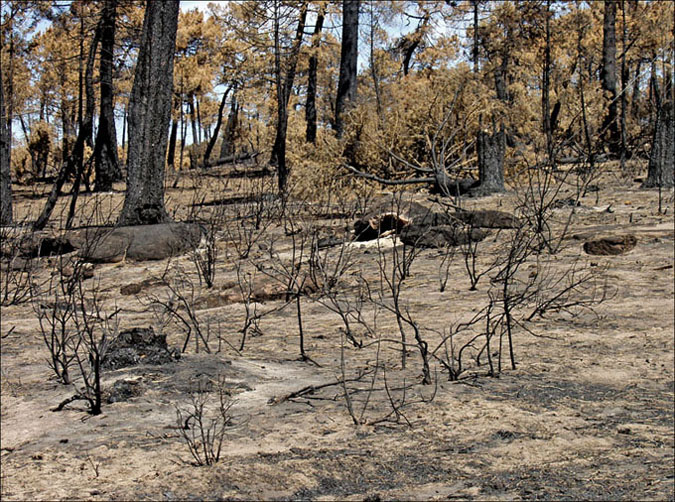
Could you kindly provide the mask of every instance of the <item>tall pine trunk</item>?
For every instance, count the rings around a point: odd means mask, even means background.
[[[281,73],[278,20],[275,16],[275,63],[277,90],[277,129],[270,163],[277,166],[279,194],[286,194],[289,171],[286,161],[286,142],[288,119],[288,105],[294,82],[298,59],[304,31],[307,11],[307,3],[303,3],[300,8],[299,18],[294,42],[288,60],[288,69],[282,83]]]
[[[318,51],[320,43],[326,5],[322,4],[318,13],[315,27],[313,35],[312,51],[309,62],[307,97],[305,113],[306,123],[306,142],[316,144],[317,124],[316,97],[317,89],[317,85]]]
[[[343,20],[342,35],[341,56],[339,77],[335,110],[335,127],[338,138],[341,138],[344,132],[344,114],[347,110],[349,103],[353,104],[356,98],[357,86],[358,35],[358,20],[360,0],[343,0]]]
[[[479,186],[471,190],[474,195],[488,195],[497,192],[504,192],[504,158],[506,146],[506,135],[503,125],[498,131],[493,121],[493,132],[489,133],[481,129],[478,133],[477,138],[478,168],[479,166]]]
[[[164,178],[173,85],[173,65],[179,8],[179,0],[156,1],[148,0],[146,4],[142,37],[129,106],[129,146],[127,168],[127,186],[124,204],[118,223],[122,225],[152,224],[169,220],[164,203]]]
[[[229,93],[233,86],[228,86],[223,95],[219,107],[216,124],[213,133],[210,138],[204,156],[203,163],[205,167],[208,167],[210,159],[211,153],[216,143],[222,122],[223,113],[226,102],[227,97]]]
[[[1,53],[0,55],[0,225],[8,225],[12,223],[13,219],[13,214],[11,184],[11,174],[10,161],[11,149],[9,128],[8,127],[9,117],[6,113],[5,107],[3,77],[2,73],[4,62],[1,61]]]
[[[100,77],[100,109],[99,124],[94,152],[95,170],[96,177],[95,184],[95,191],[99,192],[112,190],[113,182],[121,180],[122,174],[119,165],[113,99],[113,57],[115,34],[117,0],[105,0],[102,8],[101,17]]]
[[[608,143],[609,149],[611,153],[616,154],[620,151],[620,140],[618,119],[617,86],[616,39],[616,15],[617,5],[615,0],[605,0],[604,6],[603,27],[603,40],[602,63],[600,76],[602,88],[608,95],[609,101],[603,125],[603,137]]]
[[[100,38],[100,28],[97,27],[89,52],[86,68],[85,78],[86,82],[86,112],[71,152],[64,151],[64,156],[66,156],[45,204],[41,213],[33,226],[33,230],[40,230],[45,227],[52,213],[65,182],[71,175],[76,175],[75,181],[73,185],[73,196],[66,225],[68,229],[72,221],[80,183],[84,170],[84,155],[87,139],[91,138],[93,129],[94,98],[93,93],[93,69],[96,49]]]
[[[656,123],[653,138],[648,168],[648,176],[643,184],[643,188],[651,188],[655,187],[666,188],[674,187],[675,153],[674,143],[675,133],[675,116],[673,112],[673,93],[667,86],[665,96],[657,110]]]
[[[233,156],[235,152],[234,145],[235,134],[238,122],[239,105],[237,103],[236,94],[234,94],[231,101],[231,104],[225,128],[223,132],[221,147],[219,155],[220,160]]]

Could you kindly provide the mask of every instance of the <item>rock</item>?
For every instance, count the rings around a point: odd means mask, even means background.
[[[372,205],[371,210],[363,217],[354,222],[354,241],[367,241],[372,240],[388,232],[399,232],[413,221],[430,225],[451,224],[450,219],[442,213],[436,213],[429,208],[417,202],[411,201],[402,201],[392,195],[387,195]]]
[[[366,219],[360,219],[354,222],[355,241],[366,241],[375,239],[389,231],[400,232],[402,228],[409,224],[410,220],[403,216],[392,212],[374,215]]]
[[[87,261],[105,263],[119,262],[125,259],[135,261],[158,260],[182,254],[198,246],[202,236],[201,228],[197,224],[174,223],[154,224],[101,229],[87,229],[72,236],[70,242],[76,242],[79,249],[79,256]]]
[[[488,235],[487,231],[475,228],[469,229],[456,225],[449,225],[429,226],[417,224],[412,224],[401,231],[401,241],[408,245],[416,247],[433,248],[439,248],[449,246],[457,246],[472,241],[478,241],[482,240]]]
[[[341,238],[334,235],[329,236],[323,237],[318,239],[317,246],[318,249],[323,249],[340,245],[345,241]]]
[[[517,228],[520,223],[516,217],[508,213],[495,210],[477,210],[473,211],[459,211],[452,214],[453,217],[462,222],[473,227],[484,228],[495,228],[502,229]]]
[[[139,380],[126,380],[122,379],[114,382],[112,389],[109,390],[107,401],[110,404],[117,402],[127,401],[131,398],[142,395],[144,390]]]
[[[166,340],[166,335],[156,335],[152,327],[147,328],[134,328],[121,332],[117,338],[112,341],[104,357],[102,364],[103,368],[112,370],[139,364],[146,364],[159,365],[173,362],[180,357],[178,351],[169,349]]]
[[[607,237],[595,240],[590,240],[584,243],[583,248],[586,253],[592,255],[603,255],[607,256],[614,255],[618,255],[626,253],[633,249],[637,243],[637,238],[631,234]]]

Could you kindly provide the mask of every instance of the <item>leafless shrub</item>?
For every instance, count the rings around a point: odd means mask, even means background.
[[[411,329],[422,358],[423,384],[432,384],[428,358],[428,344],[422,337],[419,325],[413,318],[408,308],[402,298],[403,284],[410,275],[412,264],[420,252],[420,248],[400,242],[397,235],[392,234],[393,246],[389,249],[383,247],[378,238],[378,247],[377,260],[379,275],[377,288],[373,290],[375,294],[371,294],[370,298],[386,311],[394,314],[401,338],[401,366],[405,370],[407,355],[407,330]],[[402,208],[402,199],[399,197],[394,199],[395,210],[398,215]]]
[[[335,247],[320,248],[318,234],[315,230],[312,234],[311,243],[311,251],[308,263],[310,284],[312,285],[314,299],[328,310],[338,315],[343,325],[343,332],[350,343],[359,348],[363,346],[363,341],[359,340],[353,328],[355,324],[365,328],[367,334],[374,335],[376,329],[364,320],[363,313],[364,307],[367,300],[362,279],[357,279],[357,284],[355,288],[347,284],[346,277],[355,272],[355,264],[354,249],[346,241]]]
[[[72,385],[75,389],[75,394],[61,403],[54,411],[60,411],[65,405],[77,400],[87,401],[91,415],[100,414],[102,401],[101,366],[109,345],[118,335],[117,316],[119,312],[116,308],[110,313],[105,311],[103,307],[105,297],[101,295],[98,280],[92,279],[88,288],[84,283],[86,276],[87,264],[80,260],[69,260],[59,256],[58,264],[45,290],[41,289],[40,285],[33,284],[33,307],[39,322],[41,334],[49,353],[48,363],[61,383]],[[72,368],[77,368],[74,377]]]
[[[235,249],[238,258],[243,259],[248,258],[253,246],[260,241],[271,225],[283,212],[284,201],[280,200],[272,191],[271,181],[263,178],[253,181],[251,189],[241,201],[235,204],[231,204],[232,208],[223,230],[226,237]]]
[[[30,298],[31,287],[31,283],[34,279],[33,274],[35,265],[33,260],[25,258],[21,256],[21,239],[17,232],[17,228],[13,228],[8,226],[0,226],[0,305],[5,306],[16,305],[26,301]]]
[[[259,272],[269,278],[274,282],[284,287],[286,303],[294,302],[296,306],[296,311],[299,339],[300,356],[301,360],[316,363],[306,353],[304,343],[304,331],[302,315],[301,300],[307,294],[306,287],[309,277],[308,259],[311,251],[309,234],[302,227],[302,222],[296,221],[285,212],[283,218],[286,234],[291,239],[289,251],[280,251],[277,241],[266,242],[267,248],[264,258],[253,261],[254,265]]]
[[[481,366],[481,357],[486,356],[489,376],[499,375],[503,367],[503,361],[507,356],[512,369],[516,368],[514,334],[519,330],[541,337],[526,324],[537,316],[543,315],[547,312],[576,312],[580,309],[592,309],[607,298],[607,287],[602,278],[602,270],[576,263],[559,271],[554,270],[555,263],[552,257],[540,253],[541,236],[527,226],[523,226],[508,234],[508,238],[500,247],[490,267],[490,286],[486,293],[483,307],[468,320],[451,326],[444,332],[440,343],[431,351],[431,355],[443,365],[448,372],[450,380],[457,380],[467,370],[467,359],[474,359],[476,366]]]
[[[191,252],[191,257],[199,274],[200,284],[204,283],[207,288],[213,288],[216,272],[216,266],[219,254],[218,241],[228,220],[227,207],[218,200],[206,200],[214,195],[220,196],[226,193],[229,180],[219,180],[220,186],[216,189],[207,190],[203,183],[197,184],[192,196],[188,220],[199,224],[203,233],[203,245]]]
[[[202,348],[207,353],[211,353],[210,340],[214,333],[218,341],[218,350],[222,349],[222,342],[238,353],[237,349],[221,334],[220,324],[213,317],[200,315],[197,310],[198,292],[192,279],[180,266],[174,264],[169,266],[161,279],[161,283],[165,289],[165,295],[149,295],[141,301],[149,307],[155,318],[158,333],[164,332],[168,326],[172,325],[181,331],[184,337],[182,352],[187,350],[190,339],[194,337],[194,347],[197,354]]]
[[[230,410],[234,403],[230,399],[225,384],[224,377],[219,376],[217,387],[218,398],[217,409],[209,411],[208,407],[211,397],[209,393],[201,391],[192,392],[188,409],[176,408],[177,425],[182,438],[195,462],[199,466],[216,464],[220,459],[223,442],[228,430],[232,425],[233,421]]]
[[[258,271],[254,266],[251,271],[246,269],[246,262],[238,261],[235,266],[237,277],[237,283],[245,313],[241,329],[239,330],[242,336],[239,348],[240,353],[244,350],[245,344],[249,333],[261,334],[260,322],[265,317],[269,315],[282,310],[288,305],[288,301],[280,305],[266,309],[260,309],[259,301],[255,296],[254,285]]]

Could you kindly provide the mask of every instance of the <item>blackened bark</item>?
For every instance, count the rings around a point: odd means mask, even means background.
[[[98,25],[89,52],[85,73],[85,97],[86,105],[82,125],[78,137],[84,136],[84,143],[76,142],[78,149],[73,152],[72,156],[76,163],[77,170],[72,189],[72,197],[66,222],[65,229],[70,229],[73,221],[75,209],[81,183],[85,175],[84,150],[84,146],[89,143],[93,133],[93,119],[95,103],[93,80],[93,74],[96,50],[100,40],[101,32],[101,24]],[[85,181],[87,188],[89,188],[88,181]]]
[[[167,165],[173,170],[175,170],[175,152],[177,136],[178,124],[178,119],[172,119],[167,156]]]
[[[72,175],[76,175],[73,187],[73,196],[66,225],[67,229],[72,222],[79,186],[84,170],[84,153],[86,141],[92,136],[93,126],[93,115],[95,106],[93,92],[93,69],[96,51],[100,37],[100,28],[97,27],[90,49],[85,72],[86,104],[85,116],[70,154],[64,153],[67,157],[59,172],[42,211],[38,218],[33,225],[33,230],[40,230],[45,227],[52,213],[65,182]]]
[[[100,77],[100,109],[99,124],[94,152],[95,172],[96,176],[95,185],[95,192],[112,191],[113,182],[121,180],[122,176],[117,151],[117,143],[113,99],[113,57],[115,34],[117,0],[105,0],[102,8],[101,17]]]
[[[190,118],[192,139],[192,144],[197,146],[198,142],[198,132],[195,103],[195,98],[194,94],[190,94],[188,103],[189,107]]]
[[[498,99],[506,104],[509,100],[508,96],[506,79],[508,70],[509,56],[508,52],[505,52],[502,56],[501,63],[495,69],[494,78],[495,76],[495,87]]]
[[[335,127],[338,139],[342,137],[344,130],[344,113],[350,103],[353,104],[356,98],[357,86],[358,33],[358,17],[360,0],[343,0],[343,20],[341,54],[340,68],[335,109]]]
[[[11,190],[11,171],[10,164],[11,146],[10,142],[11,140],[8,127],[9,118],[5,111],[4,89],[2,71],[4,62],[0,61],[0,225],[8,225],[12,223],[13,219],[12,193]]]
[[[506,136],[503,125],[500,130],[489,133],[481,129],[478,133],[477,138],[478,168],[479,166],[479,186],[471,191],[473,195],[486,195],[497,192],[504,192],[504,157],[506,146]]]
[[[620,148],[620,138],[618,124],[617,81],[616,46],[616,13],[617,5],[615,0],[606,0],[604,4],[603,29],[603,46],[601,74],[601,83],[603,91],[607,93],[610,100],[603,125],[604,137],[608,142],[610,152],[615,154],[619,152]]]
[[[151,224],[169,220],[164,203],[164,178],[173,85],[173,66],[179,6],[179,0],[159,1],[148,0],[146,5],[141,43],[129,105],[129,144],[127,170],[127,186],[124,204],[118,223],[122,225]]]
[[[298,24],[293,46],[289,58],[289,65],[283,84],[281,81],[281,70],[279,62],[278,31],[275,36],[277,39],[275,50],[277,54],[276,68],[277,72],[277,125],[275,141],[272,152],[270,163],[277,166],[279,194],[283,194],[286,192],[289,170],[286,161],[286,142],[288,119],[288,113],[287,109],[295,77],[298,58],[304,32],[307,10],[307,3],[303,3],[301,7]]]
[[[316,100],[317,86],[317,76],[318,58],[317,53],[320,43],[326,5],[322,4],[318,13],[315,27],[313,35],[312,52],[309,62],[307,97],[305,112],[306,124],[306,142],[316,144],[317,122]]]
[[[478,73],[479,69],[479,47],[478,26],[479,18],[478,16],[479,0],[473,0],[471,1],[473,8],[473,40],[472,53],[473,69],[473,73]]]
[[[219,157],[219,161],[234,155],[234,143],[236,130],[238,123],[238,118],[239,106],[236,99],[236,94],[234,94],[232,100],[227,122],[224,130]]]
[[[550,84],[551,62],[551,40],[550,19],[551,13],[550,8],[551,4],[551,0],[547,0],[546,7],[545,35],[544,64],[542,79],[542,126],[546,141],[547,159],[549,165],[554,166],[553,144],[550,109]]]
[[[211,153],[214,147],[218,137],[219,132],[222,122],[223,113],[226,102],[227,97],[232,87],[228,86],[222,97],[218,112],[216,126],[215,124],[215,129],[209,141],[204,157],[203,162],[204,166],[208,166]]]
[[[656,124],[653,138],[648,170],[648,177],[643,184],[643,188],[650,188],[654,187],[669,188],[674,186],[675,154],[674,143],[673,138],[675,138],[675,117],[673,111],[673,103],[672,92],[663,102],[657,112]]]

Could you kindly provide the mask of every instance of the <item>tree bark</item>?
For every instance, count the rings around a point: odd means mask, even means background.
[[[99,124],[94,152],[95,172],[96,176],[95,187],[95,192],[107,192],[112,190],[113,182],[121,180],[122,176],[118,158],[113,96],[113,56],[115,36],[117,0],[105,0],[102,8],[101,17],[100,77],[100,109]]]
[[[309,61],[307,97],[305,112],[306,124],[306,142],[316,144],[317,122],[316,100],[317,86],[317,76],[318,58],[317,53],[320,43],[326,5],[322,4],[318,13],[315,27],[313,35],[312,52]]]
[[[96,49],[100,38],[100,30],[97,26],[89,52],[86,68],[85,78],[86,82],[86,113],[71,152],[64,151],[64,156],[68,155],[60,170],[41,213],[33,225],[33,230],[40,230],[45,227],[52,213],[65,182],[71,175],[76,174],[76,178],[73,187],[73,197],[70,207],[66,228],[70,227],[72,220],[80,182],[84,169],[84,152],[87,139],[92,137],[94,108],[93,83],[93,69]]]
[[[542,79],[542,126],[546,141],[547,161],[553,168],[555,161],[553,151],[552,120],[552,116],[550,112],[550,84],[551,62],[551,32],[550,28],[551,6],[551,0],[547,0],[546,7],[545,35],[544,64]]]
[[[478,163],[479,171],[479,186],[472,190],[473,195],[487,195],[498,192],[504,192],[504,157],[506,146],[506,136],[503,125],[498,132],[493,124],[494,132],[490,134],[482,129],[478,131],[477,142]]]
[[[476,74],[479,72],[479,47],[478,26],[479,18],[478,14],[479,4],[479,0],[470,0],[473,8],[473,42],[472,51],[473,73]]]
[[[281,70],[278,37],[278,19],[275,17],[275,49],[276,57],[275,66],[277,73],[277,127],[275,140],[270,163],[277,166],[279,194],[286,193],[289,170],[286,163],[286,140],[288,120],[288,113],[287,109],[295,77],[298,58],[304,32],[307,10],[307,3],[302,3],[295,38],[289,59],[289,65],[283,84],[281,80]]]
[[[3,78],[2,71],[4,63],[0,59],[0,225],[10,225],[13,221],[13,213],[11,183],[11,169],[10,165],[11,147],[11,139],[8,126],[10,119],[6,112],[5,107]]]
[[[146,5],[141,43],[130,100],[129,121],[129,148],[127,168],[127,186],[123,209],[118,221],[119,225],[153,224],[169,220],[164,203],[164,177],[173,84],[173,66],[179,7],[179,0],[159,1],[148,0]]]
[[[167,158],[167,165],[173,170],[175,170],[175,152],[177,136],[178,128],[178,119],[173,118],[171,122],[171,128],[170,132],[168,149]],[[173,105],[174,111],[177,107],[178,99],[173,98]]]
[[[101,34],[101,24],[99,24],[96,29],[95,35],[90,48],[85,71],[85,113],[80,131],[78,137],[83,136],[84,142],[76,142],[77,149],[72,153],[77,169],[76,175],[72,189],[72,197],[66,222],[66,230],[71,228],[81,183],[85,175],[84,147],[90,140],[93,134],[93,119],[95,103],[93,80],[93,74],[96,50],[100,40]],[[88,181],[84,180],[88,189]]]
[[[360,0],[343,0],[343,19],[341,53],[340,69],[335,110],[335,128],[338,139],[342,137],[344,130],[344,113],[349,105],[354,103],[356,98],[357,86],[358,35],[358,20]]]
[[[620,151],[620,139],[618,123],[617,85],[616,42],[616,11],[617,5],[615,0],[605,0],[604,6],[603,27],[603,51],[602,56],[601,79],[602,89],[607,93],[610,100],[603,124],[604,137],[608,142],[609,149],[611,153],[616,154]]]
[[[239,105],[237,104],[236,93],[235,93],[232,98],[229,114],[224,131],[223,131],[221,147],[219,156],[219,160],[225,159],[229,156],[234,156],[234,146],[235,132],[237,127],[238,119]]]
[[[204,166],[208,166],[211,154],[217,140],[220,129],[222,122],[223,113],[226,102],[227,97],[229,93],[233,86],[228,86],[223,95],[221,101],[219,108],[216,122],[214,131],[209,141],[204,157],[203,162]]]
[[[642,186],[644,188],[651,188],[656,187],[669,188],[674,186],[675,154],[674,143],[673,138],[675,138],[675,117],[673,111],[673,99],[671,94],[662,103],[657,112],[656,124],[652,144],[648,169],[648,176]]]

